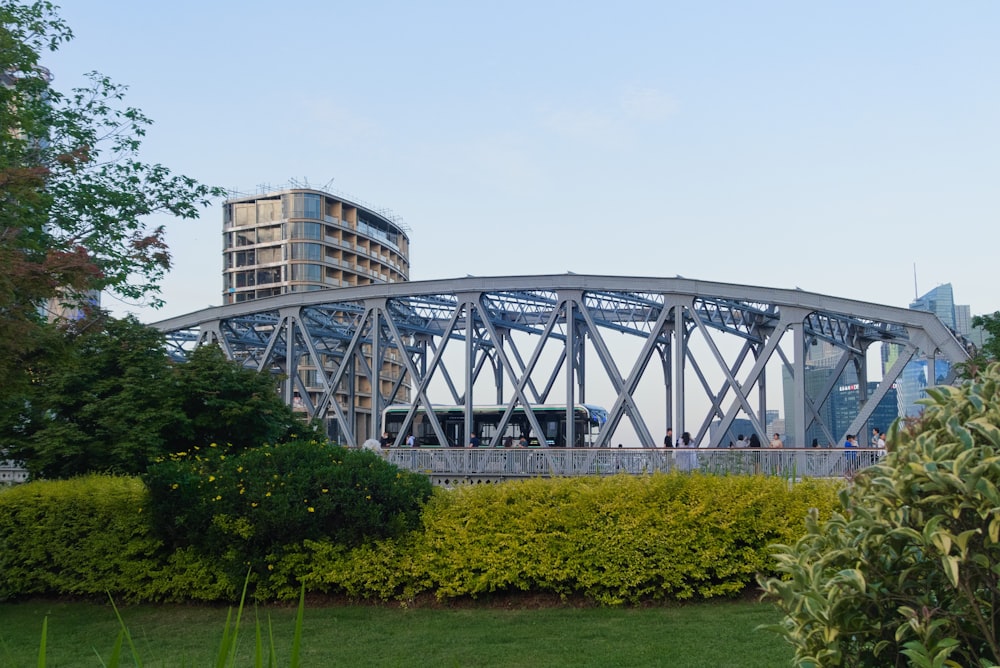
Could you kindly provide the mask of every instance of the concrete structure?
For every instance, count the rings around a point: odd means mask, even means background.
[[[305,187],[293,187],[228,199],[223,205],[223,303],[232,305],[295,293],[407,281],[409,274],[409,239],[407,231],[397,219],[373,208],[324,191]],[[359,370],[335,395],[344,406],[350,401],[353,423],[347,431],[365,433],[373,429],[372,395],[387,391],[402,375],[402,367],[396,351],[390,351],[378,364],[378,378]],[[321,354],[315,358],[302,360],[292,365],[297,376],[291,403],[297,409],[304,410],[317,401],[324,390],[319,378],[331,370],[331,359]],[[330,437],[339,438],[343,430],[338,423],[331,423]],[[409,388],[403,385],[398,392],[399,400],[409,401]]]
[[[0,486],[7,486],[27,481],[29,475],[27,470],[17,462],[10,460],[4,460],[0,459]]]

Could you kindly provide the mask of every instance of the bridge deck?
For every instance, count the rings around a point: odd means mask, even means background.
[[[871,465],[881,458],[883,451],[871,449],[815,448],[753,449],[611,448],[409,448],[387,448],[381,453],[389,462],[405,469],[427,474],[438,484],[452,485],[473,482],[488,482],[535,477],[564,477],[594,475],[639,474],[675,471],[725,475],[748,475],[759,474],[795,478],[811,477],[818,478],[844,477],[857,470]]]

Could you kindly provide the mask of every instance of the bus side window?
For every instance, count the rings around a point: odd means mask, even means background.
[[[479,424],[478,433],[481,439],[485,442],[491,441],[497,432],[496,428],[496,424],[484,422]]]

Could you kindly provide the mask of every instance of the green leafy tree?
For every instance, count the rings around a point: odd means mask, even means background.
[[[968,362],[964,363],[964,376],[973,377],[991,362],[1000,361],[1000,310],[991,314],[987,314],[974,316],[972,322],[973,327],[980,328],[985,332],[985,341]]]
[[[228,360],[217,344],[197,347],[190,355],[187,362],[176,367],[176,382],[181,395],[181,410],[188,419],[185,431],[175,434],[172,446],[175,452],[213,443],[231,445],[241,449],[282,441],[295,436],[316,436],[315,429],[308,425],[286,405],[276,391],[277,378],[265,373],[259,373]]]
[[[57,345],[62,348],[41,356],[31,370],[34,380],[30,392],[19,395],[21,410],[5,425],[2,442],[13,456],[25,462],[33,477],[64,478],[89,472],[136,473],[144,470],[150,461],[167,453],[173,434],[187,430],[188,419],[181,410],[181,397],[173,366],[166,353],[163,334],[131,317],[120,320],[98,316],[93,320],[81,322],[80,331],[66,331]]]
[[[890,452],[882,462],[860,473],[852,486],[841,494],[842,512],[821,523],[813,516],[807,523],[807,534],[793,546],[778,546],[776,556],[780,578],[763,579],[761,584],[787,616],[774,629],[794,646],[798,666],[1000,666],[1000,451],[1000,364],[993,363],[981,371],[975,379],[959,387],[929,387],[922,417],[912,424],[897,422],[889,432]]]
[[[16,395],[18,410],[11,410],[11,419],[0,423],[0,446],[25,464],[34,478],[64,478],[91,472],[140,474],[156,459],[212,443],[227,444],[243,449],[284,440],[292,434],[314,435],[316,430],[297,416],[277,395],[275,378],[247,369],[225,358],[218,346],[203,346],[194,351],[189,362],[176,364],[168,358],[163,334],[131,317],[119,320],[98,314],[94,319],[81,321],[69,330],[52,334],[45,350],[30,370],[33,381],[27,392]]]
[[[71,39],[72,33],[50,2],[37,1],[24,4],[11,0],[0,0],[0,267],[0,375],[5,381],[0,394],[20,391],[33,380],[24,371],[41,351],[37,345],[45,318],[40,309],[50,298],[85,305],[87,294],[104,289],[128,299],[146,299],[159,306],[158,283],[171,264],[162,226],[152,226],[146,217],[157,212],[195,219],[199,209],[222,192],[184,176],[174,175],[164,166],[140,161],[138,149],[151,121],[138,110],[122,105],[126,88],[97,73],[90,74],[90,86],[64,94],[51,85],[52,78],[43,66],[43,55]]]

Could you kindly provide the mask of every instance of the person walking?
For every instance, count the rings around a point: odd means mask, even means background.
[[[856,451],[858,447],[856,434],[847,434],[844,445],[845,451],[845,477],[852,478],[857,468],[857,455]]]
[[[698,468],[697,453],[693,452],[686,452],[681,454],[680,467],[681,471],[690,471]],[[698,447],[693,441],[689,432],[683,432],[679,443],[678,447],[685,449],[694,449]]]

